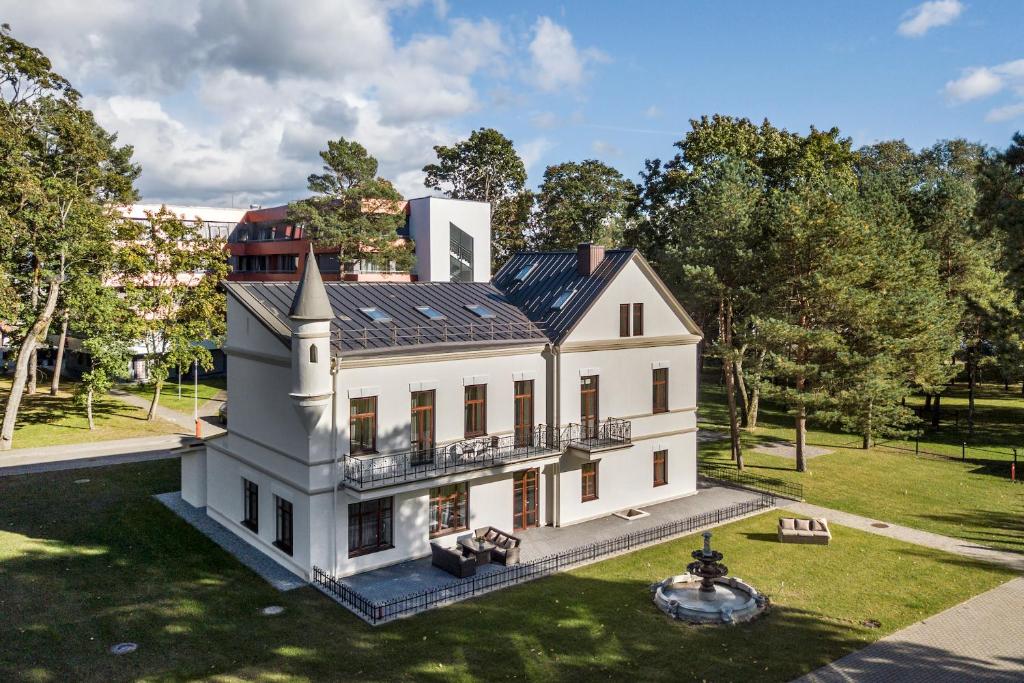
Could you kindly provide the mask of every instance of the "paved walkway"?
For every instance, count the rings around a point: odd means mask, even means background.
[[[823,517],[830,521],[841,525],[919,545],[933,548],[977,560],[1003,565],[1020,572],[1024,573],[1024,554],[1002,551],[962,540],[907,527],[888,523],[845,512],[804,503],[795,502],[783,506],[784,508],[809,517]],[[1022,620],[1024,620],[1024,605],[1022,605]],[[1020,644],[1024,650],[1024,640]]]
[[[0,476],[5,476],[149,461],[177,457],[172,450],[192,440],[193,436],[177,434],[126,439],[13,450],[0,457]]]
[[[896,681],[903,683],[982,682],[1023,681],[1024,675],[1024,578],[1018,578],[884,638],[799,679],[796,683],[878,683]]]
[[[217,412],[226,398],[226,392],[221,392],[199,406],[199,415],[202,422],[202,437],[209,437],[224,433],[224,428],[219,422]],[[189,434],[194,434],[195,424],[191,413],[188,414],[157,405],[157,416],[176,424]],[[110,393],[114,397],[128,404],[148,411],[151,403],[151,399],[115,387]],[[165,385],[164,391],[168,390]]]

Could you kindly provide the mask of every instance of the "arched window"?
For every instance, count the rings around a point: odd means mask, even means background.
[[[314,344],[309,347],[309,363],[318,363],[318,351],[317,346]]]

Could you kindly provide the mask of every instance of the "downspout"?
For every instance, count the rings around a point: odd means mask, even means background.
[[[332,577],[337,575],[337,493],[339,482],[338,442],[337,433],[337,401],[338,391],[337,380],[339,365],[337,357],[332,356],[330,372],[332,377],[331,424],[331,433],[330,446],[332,450],[332,533],[330,546],[331,552],[331,573]]]
[[[553,372],[553,397],[554,405],[552,414],[554,419],[555,429],[559,439],[559,447],[561,451],[562,445],[560,440],[561,432],[560,407],[560,389],[561,385],[560,366],[560,346],[552,346]],[[560,473],[560,460],[554,464],[554,500],[555,508],[553,517],[555,528],[560,527],[561,510],[560,501],[561,488]]]

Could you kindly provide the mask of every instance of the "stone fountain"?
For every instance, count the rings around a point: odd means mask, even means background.
[[[750,585],[735,577],[727,578],[728,569],[722,562],[723,554],[711,548],[711,532],[706,530],[703,534],[704,543],[703,548],[692,552],[693,561],[687,567],[687,573],[667,578],[651,587],[655,604],[665,613],[677,619],[698,624],[733,624],[754,619],[767,609],[768,600]]]

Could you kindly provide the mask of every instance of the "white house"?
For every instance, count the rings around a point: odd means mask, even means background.
[[[488,282],[324,283],[315,265],[306,268],[300,282],[228,282],[229,423],[227,433],[182,456],[182,497],[292,571],[308,578],[314,565],[343,576],[431,554],[431,542],[454,546],[456,538],[487,524],[513,533],[543,524],[558,527],[696,493],[696,349],[700,330],[637,251],[581,245],[576,252],[519,253]]]

